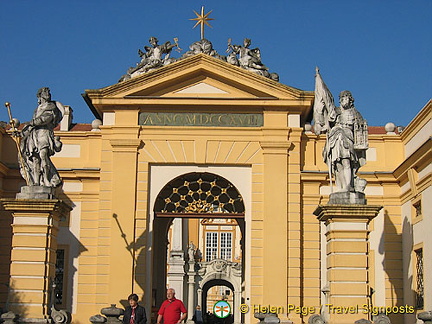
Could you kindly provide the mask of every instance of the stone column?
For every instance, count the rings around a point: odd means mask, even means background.
[[[188,311],[187,319],[187,323],[194,323],[193,319],[192,318],[194,314],[195,305],[194,301],[195,281],[195,271],[194,267],[195,265],[195,261],[193,260],[189,260],[188,265],[189,263],[188,278],[188,296],[187,313]]]
[[[328,294],[328,304],[324,306],[327,311],[330,323],[347,323],[357,321],[360,315],[363,315],[361,307],[365,304],[369,305],[369,259],[369,222],[375,217],[383,206],[351,205],[328,205],[324,206],[318,206],[314,213],[320,221],[324,222],[326,226],[327,248],[326,246],[327,262],[327,274],[329,291]]]
[[[202,297],[202,289],[198,288],[197,291],[197,305],[200,305],[201,307],[202,312],[203,310],[203,314],[207,312],[207,310],[203,308]]]
[[[168,261],[169,269],[167,273],[167,280],[170,288],[174,288],[176,293],[176,298],[180,299],[184,301],[184,290],[183,292],[185,271],[184,267],[185,263],[184,259],[183,242],[182,237],[183,229],[182,218],[176,218],[173,220],[172,231],[171,250],[168,255],[170,256]]]
[[[241,318],[240,306],[241,304],[241,291],[234,291],[234,304],[233,306],[234,324],[237,324],[242,323]]]
[[[9,302],[10,311],[25,316],[26,320],[41,322],[47,322],[50,303],[50,288],[55,276],[55,267],[59,218],[68,214],[71,209],[67,204],[60,200],[54,199],[1,199],[0,203],[6,211],[11,211],[13,216],[12,226],[13,230],[10,273]]]

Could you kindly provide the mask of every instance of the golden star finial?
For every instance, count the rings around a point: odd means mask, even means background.
[[[210,20],[215,20],[213,19],[208,17],[212,10],[205,14],[204,11],[204,6],[202,6],[201,10],[201,14],[199,14],[194,10],[195,15],[198,17],[194,18],[188,20],[193,20],[197,21],[193,28],[194,28],[199,25],[201,25],[201,39],[204,39],[204,25],[206,25],[210,27],[213,27],[207,22]]]

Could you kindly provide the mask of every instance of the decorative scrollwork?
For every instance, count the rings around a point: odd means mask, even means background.
[[[183,175],[173,180],[162,189],[157,198],[154,211],[164,213],[197,213],[201,214],[210,213],[230,213],[235,214],[244,212],[244,206],[243,199],[235,187],[227,180],[215,174],[205,172],[201,173],[194,172]]]
[[[215,259],[210,262],[210,263],[217,272],[221,272],[225,270],[228,264],[229,263],[225,260],[219,259]]]

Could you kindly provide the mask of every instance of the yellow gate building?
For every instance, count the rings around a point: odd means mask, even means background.
[[[28,318],[48,319],[50,300],[59,308],[71,312],[73,323],[88,323],[90,317],[111,304],[123,307],[129,294],[137,292],[150,317],[165,299],[165,288],[175,286],[178,298],[183,300],[189,312],[199,304],[209,310],[216,299],[227,298],[231,304],[234,323],[255,323],[254,313],[276,313],[281,322],[306,323],[311,315],[322,313],[331,323],[350,323],[385,311],[393,323],[414,323],[417,313],[432,309],[432,283],[425,274],[432,266],[431,163],[431,101],[426,105],[403,131],[388,127],[369,127],[369,147],[366,164],[359,173],[367,180],[366,197],[370,206],[383,206],[377,215],[368,216],[361,221],[349,219],[333,221],[331,215],[316,217],[317,206],[326,206],[330,190],[328,171],[321,157],[326,137],[312,133],[310,125],[314,93],[293,88],[204,54],[197,54],[105,88],[85,91],[83,98],[101,124],[69,124],[66,116],[56,133],[63,141],[63,149],[52,158],[63,180],[63,187],[57,198],[70,207],[52,212],[56,207],[44,206],[49,221],[21,201],[14,207],[8,204],[24,184],[18,169],[17,152],[7,127],[0,128],[0,196],[2,200],[0,266],[0,302],[2,307]]]

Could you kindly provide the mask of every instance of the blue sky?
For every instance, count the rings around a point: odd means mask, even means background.
[[[94,118],[81,96],[85,89],[95,89],[114,84],[127,69],[139,61],[137,50],[148,44],[149,36],[156,36],[161,43],[177,37],[184,53],[190,44],[200,39],[199,28],[193,29],[194,10],[199,11],[203,4],[206,12],[212,10],[212,28],[206,28],[206,36],[220,54],[225,54],[228,38],[232,38],[233,44],[241,44],[245,37],[252,39],[252,47],[260,47],[263,62],[271,72],[277,72],[282,83],[304,90],[313,90],[315,66],[319,66],[324,80],[335,97],[343,90],[350,90],[354,95],[357,108],[368,121],[369,125],[383,125],[391,120],[397,125],[407,125],[432,96],[432,0],[397,1],[357,0],[304,0],[300,1],[282,0],[259,1],[255,0],[162,0],[158,1],[134,0],[56,0],[0,0],[0,101],[11,101],[13,114],[23,122],[30,120],[36,104],[36,90],[44,85],[50,87],[54,99],[74,108],[74,122],[90,123]],[[0,120],[8,120],[6,109],[0,108]],[[173,51],[175,57],[181,55]]]

